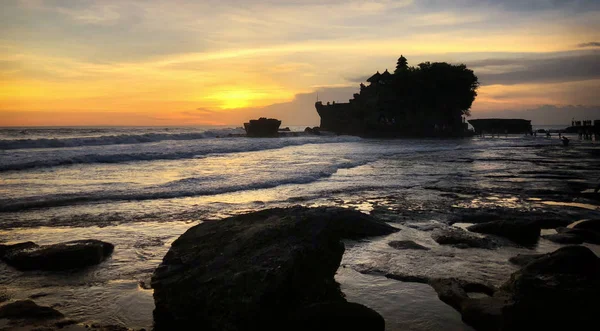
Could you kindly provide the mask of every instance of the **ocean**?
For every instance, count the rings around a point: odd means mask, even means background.
[[[388,237],[362,242],[349,242],[337,278],[349,300],[365,304],[384,315],[388,330],[473,330],[462,322],[459,314],[441,301],[428,285],[395,281],[382,276],[385,272],[460,278],[500,285],[517,268],[506,260],[519,253],[550,252],[561,246],[543,239],[533,248],[510,246],[494,250],[462,249],[438,245],[430,236],[432,227],[469,226],[468,215],[523,217],[576,220],[600,216],[600,202],[589,195],[600,180],[600,143],[580,140],[573,136],[567,148],[556,138],[516,136],[457,139],[366,139],[349,136],[301,136],[280,138],[251,138],[227,136],[243,133],[241,128],[213,127],[114,127],[80,128],[0,128],[0,244],[31,240],[41,245],[91,237],[116,244],[114,256],[99,266],[69,273],[20,272],[0,262],[0,284],[12,299],[35,298],[36,303],[56,307],[68,317],[81,321],[149,328],[152,324],[153,291],[143,288],[169,248],[170,243],[191,226],[208,219],[216,219],[260,209],[298,205],[353,208],[388,221],[402,230]],[[432,249],[428,251],[398,251],[386,245],[390,240],[413,240]],[[596,245],[587,245],[598,253]]]

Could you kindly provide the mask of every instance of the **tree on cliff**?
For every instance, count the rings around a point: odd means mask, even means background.
[[[416,82],[419,87],[419,99],[426,104],[429,108],[438,112],[451,112],[450,116],[459,114],[461,115],[470,116],[470,109],[474,100],[477,95],[477,91],[479,84],[477,76],[463,64],[457,65],[453,65],[443,62],[434,63],[426,62],[420,64],[416,71]]]

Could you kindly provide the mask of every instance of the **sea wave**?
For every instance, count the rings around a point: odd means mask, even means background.
[[[18,199],[0,199],[0,213],[11,212],[16,212],[33,209],[58,207],[79,204],[98,203],[120,201],[139,201],[213,195],[261,189],[268,189],[283,185],[302,184],[309,184],[331,176],[339,170],[351,168],[363,165],[373,160],[361,160],[344,162],[326,167],[311,173],[306,173],[254,182],[242,183],[237,180],[231,180],[232,184],[223,183],[225,178],[212,178],[211,181],[219,185],[200,185],[209,180],[205,178],[189,178],[172,181],[158,186],[130,191],[115,191],[101,190],[94,192],[90,192],[70,194],[55,194],[25,197]],[[187,185],[194,182],[199,185]]]
[[[26,149],[49,148],[63,148],[70,147],[93,146],[129,144],[134,144],[158,142],[168,140],[193,140],[209,138],[222,137],[232,134],[241,134],[245,131],[240,128],[229,128],[227,129],[216,129],[199,132],[175,133],[155,133],[133,134],[107,135],[91,137],[48,138],[28,139],[10,139],[0,140],[0,150]]]
[[[149,146],[145,148],[133,147],[128,148],[116,147],[111,148],[90,146],[86,148],[81,147],[77,149],[66,150],[43,150],[33,151],[29,150],[17,151],[5,151],[4,156],[0,161],[0,172],[52,167],[66,165],[102,163],[121,163],[139,161],[170,160],[198,158],[214,155],[277,149],[292,146],[296,146],[308,144],[321,144],[356,141],[362,138],[348,136],[328,137],[316,137],[299,137],[272,139],[273,138],[257,139],[246,138],[227,142],[226,139],[201,144],[189,143],[182,145]]]

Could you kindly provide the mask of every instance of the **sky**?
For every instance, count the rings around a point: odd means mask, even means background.
[[[475,71],[482,86],[472,108],[472,118],[525,116],[536,124],[569,124],[572,117],[600,118],[600,1],[596,0],[307,0],[202,0],[3,0],[0,15],[0,126],[147,125],[239,125],[251,118],[265,116],[281,118],[284,125],[318,125],[319,119],[314,107],[317,96],[324,101],[346,102],[356,92],[361,81],[376,71],[393,70],[399,56],[404,55],[411,66],[425,61],[463,63]]]

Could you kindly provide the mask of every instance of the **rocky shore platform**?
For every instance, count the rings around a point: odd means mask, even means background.
[[[175,241],[152,277],[152,285],[156,307],[154,312],[155,330],[166,330],[194,328],[208,330],[385,330],[385,321],[377,312],[360,304],[347,302],[334,279],[345,249],[341,239],[360,240],[367,237],[387,235],[399,231],[386,223],[357,211],[341,208],[317,208],[292,207],[265,210],[232,217],[219,221],[207,221],[191,228]]]

